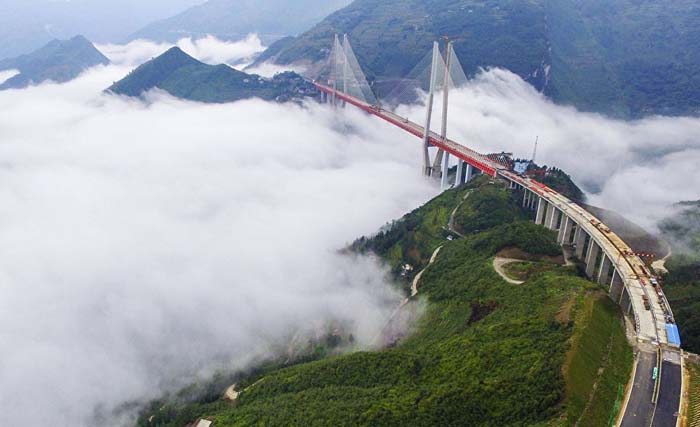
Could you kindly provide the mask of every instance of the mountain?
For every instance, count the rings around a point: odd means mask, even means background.
[[[311,27],[330,13],[348,4],[350,0],[210,0],[205,3],[191,8],[175,16],[151,24],[131,35],[131,39],[141,38],[160,41],[174,41],[182,37],[191,36],[195,37],[210,34],[225,40],[239,40],[251,33],[258,33],[264,41],[273,41],[289,35],[295,35]]]
[[[383,349],[367,352],[348,342],[343,355],[324,351],[344,341],[339,336],[325,343],[309,342],[317,350],[311,360],[294,360],[285,355],[253,369],[228,376],[228,384],[220,380],[224,373],[208,383],[194,385],[168,399],[151,402],[140,416],[137,426],[180,427],[205,417],[219,427],[304,424],[319,426],[547,426],[574,425],[596,427],[608,424],[632,371],[633,355],[626,338],[620,310],[597,285],[578,276],[575,268],[564,266],[555,233],[528,221],[517,200],[501,185],[492,183],[484,176],[464,186],[446,192],[383,229],[375,236],[358,239],[347,252],[376,254],[393,270],[398,285],[409,295],[412,281],[422,270],[417,295],[409,298],[395,319],[415,315],[413,327],[403,331],[392,319],[380,335]],[[493,268],[496,255],[530,260],[510,265],[504,272],[525,282],[520,285],[509,284]],[[235,381],[238,395],[234,404],[221,398],[224,390]],[[445,230],[454,211],[454,226],[465,238]]]
[[[77,36],[69,40],[54,40],[42,48],[27,55],[0,61],[0,70],[17,70],[21,72],[0,85],[0,90],[23,88],[33,84],[37,84],[47,81],[52,81],[60,83],[69,81],[77,77],[80,73],[89,68],[100,64],[107,65],[110,61],[96,49],[92,43],[82,36]]]
[[[173,15],[203,1],[201,0],[72,0],[68,1],[48,0],[0,0],[0,59],[18,56],[36,50],[56,38],[61,39],[68,38],[76,34],[82,34],[95,43],[121,42],[130,34],[153,21]]]
[[[296,38],[281,41],[258,59],[283,64],[322,61],[327,56],[333,34],[345,32],[349,35],[359,61],[371,79],[382,81],[405,76],[428,52],[433,41],[447,35],[455,42],[455,49],[467,73],[473,75],[482,67],[503,67],[512,71],[558,102],[573,105],[583,110],[600,112],[624,118],[655,114],[700,114],[700,58],[695,53],[700,42],[700,4],[694,0],[667,2],[656,0],[529,0],[525,1],[507,0],[355,0],[351,5],[332,14],[313,28]]]
[[[661,222],[660,227],[663,237],[670,243],[673,254],[667,261],[665,267],[669,271],[664,277],[664,289],[667,297],[673,309],[680,331],[684,349],[691,352],[700,353],[700,201],[678,203],[676,207],[676,212]]]
[[[236,70],[226,65],[208,65],[193,58],[177,47],[173,47],[160,56],[138,67],[125,78],[111,86],[108,91],[116,94],[137,97],[150,90],[156,88],[163,90],[178,98],[202,102],[221,103],[254,97],[282,102],[309,96],[316,96],[317,92],[314,86],[295,73],[282,73],[269,80],[256,75],[251,75]]]

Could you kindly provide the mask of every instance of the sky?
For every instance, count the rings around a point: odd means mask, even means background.
[[[77,35],[83,35],[95,43],[119,42],[151,22],[171,16],[197,4],[203,3],[203,0],[44,0],[0,0],[0,59],[28,53],[41,47],[54,38],[67,39]]]
[[[298,332],[316,328],[330,320],[341,321],[366,346],[403,298],[388,284],[385,268],[370,258],[341,256],[338,251],[362,235],[370,234],[436,194],[437,186],[422,179],[403,134],[374,127],[372,119],[350,110],[340,116],[321,106],[278,105],[255,100],[223,105],[205,105],[179,101],[161,93],[152,93],[147,103],[101,94],[102,90],[128,72],[149,47],[134,45],[114,65],[96,68],[70,83],[0,93],[0,274],[0,425],[95,425],[95,415],[108,416],[115,407],[129,401],[142,401],[179,388],[218,369],[241,368]],[[210,58],[237,47],[201,44],[200,58]],[[112,419],[103,425],[120,425]],[[228,63],[243,58],[226,57]]]
[[[371,258],[342,256],[337,250],[423,204],[439,192],[437,184],[420,176],[421,141],[352,108],[336,111],[320,105],[282,105],[251,100],[222,105],[208,105],[179,101],[155,90],[143,101],[103,94],[102,90],[169,46],[136,41],[126,46],[100,46],[114,64],[96,67],[71,83],[0,92],[0,289],[0,425],[95,425],[95,416],[108,417],[101,425],[119,425],[123,419],[108,418],[122,403],[148,400],[210,375],[214,370],[243,368],[299,331],[312,332],[331,319],[344,323],[366,347],[401,298],[388,281],[386,268]],[[694,168],[700,161],[699,118],[651,118],[635,122],[622,122],[551,103],[515,75],[504,70],[488,70],[451,95],[450,137],[484,152],[514,151],[517,156],[530,157],[535,137],[540,136],[539,162],[564,168],[591,194],[591,201],[652,227],[673,202],[700,198],[700,177]],[[201,60],[240,64],[261,47],[258,38],[252,37],[236,44],[210,39],[178,42]],[[420,121],[425,114],[421,106],[403,106],[399,112]]]

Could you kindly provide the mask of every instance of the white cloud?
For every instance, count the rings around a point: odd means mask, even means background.
[[[279,65],[272,63],[268,62],[264,62],[253,67],[245,68],[243,71],[250,74],[256,74],[268,78],[270,78],[277,74],[284,72],[289,71],[295,72],[299,74],[303,74],[306,70],[306,67],[299,65]]]
[[[700,199],[700,174],[696,173],[700,161],[700,118],[653,117],[632,122],[610,119],[597,114],[581,113],[573,108],[554,104],[517,76],[507,71],[495,69],[480,74],[465,87],[450,94],[449,131],[450,137],[482,152],[512,151],[517,157],[531,158],[535,139],[539,135],[538,163],[558,166],[571,174],[591,195],[590,203],[614,210],[652,230],[658,220],[668,213],[670,205],[679,201]],[[421,123],[424,119],[424,109],[420,107],[402,107],[399,112],[408,115]],[[441,102],[437,101],[433,125],[439,131]]]
[[[17,70],[12,69],[10,70],[1,70],[0,73],[0,84],[2,84],[11,78],[21,73]]]
[[[399,131],[379,127],[374,120],[350,109],[340,116],[322,106],[277,105],[254,100],[224,105],[206,105],[179,101],[155,92],[147,104],[99,93],[128,66],[97,67],[67,85],[48,84],[0,94],[2,140],[0,148],[0,378],[0,425],[89,425],[96,406],[108,411],[127,400],[151,398],[222,366],[240,367],[296,330],[329,318],[347,321],[363,342],[372,337],[400,298],[385,281],[383,268],[367,258],[348,258],[335,252],[357,237],[369,233],[427,200],[437,189],[417,174],[418,148]],[[347,128],[362,129],[348,135]]]
[[[109,44],[97,45],[98,49],[104,53],[111,61],[118,65],[137,66],[160,55],[173,46],[177,46],[191,56],[203,62],[214,65],[223,64],[235,65],[249,63],[254,56],[262,52],[265,48],[257,35],[252,34],[242,40],[233,42],[222,41],[210,35],[199,39],[183,38],[174,44],[168,43],[159,43],[148,40],[139,40],[133,41],[126,45]]]

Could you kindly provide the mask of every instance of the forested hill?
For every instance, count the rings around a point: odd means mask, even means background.
[[[256,97],[262,99],[283,102],[318,95],[315,87],[296,74],[290,72],[278,74],[272,80],[238,71],[226,65],[210,65],[203,63],[188,55],[177,47],[173,47],[162,55],[140,66],[123,79],[111,86],[107,91],[116,94],[137,97],[154,88],[163,90],[178,98],[202,102],[221,103]]]
[[[385,349],[370,352],[347,346],[344,354],[296,363],[283,356],[276,366],[270,364],[232,379],[239,393],[234,404],[220,397],[227,384],[217,380],[188,388],[180,397],[153,402],[141,415],[138,426],[181,427],[202,418],[213,421],[216,427],[309,425],[314,426],[563,426],[600,427],[612,421],[631,372],[633,358],[621,320],[620,311],[597,285],[578,276],[576,268],[562,266],[563,258],[554,233],[531,222],[505,187],[482,177],[461,188],[450,190],[387,227],[375,236],[358,240],[351,248],[358,253],[372,252],[383,258],[397,275],[398,286],[409,288],[415,275],[424,268],[417,294],[402,310],[406,312],[423,312],[412,333],[392,335],[388,326],[384,335]],[[508,266],[507,274],[524,282],[519,285],[508,283],[494,270],[493,259],[497,256],[516,256],[529,260]],[[445,229],[454,211],[454,229],[464,237]],[[433,263],[428,262],[440,246]],[[197,397],[192,390],[203,390]],[[407,272],[406,263],[414,268]]]
[[[20,72],[0,85],[0,90],[22,88],[34,84],[50,81],[61,83],[69,81],[77,77],[80,73],[89,68],[100,64],[105,65],[110,62],[102,53],[98,51],[90,41],[80,35],[68,40],[53,40],[45,46],[29,54],[10,59],[0,61],[0,70],[16,70]]]
[[[664,237],[671,245],[673,254],[666,264],[669,273],[664,277],[665,283],[665,291],[677,320],[685,350],[696,353],[700,353],[700,201],[679,203],[675,214],[664,220],[660,225]]]
[[[360,62],[371,78],[394,78],[403,76],[412,69],[429,49],[432,41],[447,35],[455,41],[457,53],[468,74],[474,74],[482,67],[502,67],[513,71],[558,102],[576,105],[579,109],[601,112],[620,117],[637,117],[652,113],[673,114],[700,114],[700,57],[693,54],[700,41],[700,4],[694,0],[663,1],[659,0],[479,0],[356,0],[350,6],[335,13],[298,38],[282,40],[260,59],[286,64],[301,61],[315,62],[326,58],[333,33],[349,33]]]

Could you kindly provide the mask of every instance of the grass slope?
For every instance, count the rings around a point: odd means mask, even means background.
[[[571,425],[567,420],[582,419],[581,425],[593,426],[612,412],[615,401],[607,391],[616,389],[629,369],[631,358],[616,308],[603,297],[595,284],[577,277],[574,270],[562,267],[535,274],[521,287],[505,283],[492,268],[492,259],[501,249],[514,247],[533,255],[550,256],[561,254],[553,232],[519,218],[519,209],[506,190],[483,179],[463,189],[451,190],[395,223],[392,229],[356,243],[363,249],[379,248],[383,255],[422,260],[439,245],[445,245],[437,259],[423,274],[420,291],[429,304],[414,333],[391,348],[374,352],[362,352],[329,358],[273,371],[249,380],[235,405],[219,401],[186,405],[173,415],[182,421],[204,417],[215,421],[215,426],[360,426],[462,426]],[[456,223],[466,231],[477,225],[482,229],[450,243],[439,237],[442,225],[459,201],[472,192],[463,205],[465,223]],[[489,208],[502,213],[500,220],[483,225]],[[149,424],[145,413],[139,425],[177,426],[175,422]],[[562,315],[572,300],[576,303],[570,315]],[[592,392],[594,382],[599,386]]]

